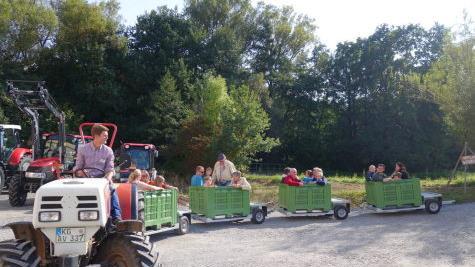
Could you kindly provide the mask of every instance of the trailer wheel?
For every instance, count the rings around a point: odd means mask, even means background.
[[[0,242],[0,266],[11,267],[20,267],[22,266],[35,267],[39,266],[41,260],[37,253],[36,248],[31,241],[21,240],[9,240],[7,241]]]
[[[190,221],[188,217],[184,215],[180,217],[179,222],[179,228],[177,230],[177,234],[182,235],[187,234],[189,232],[190,228]]]
[[[431,214],[436,214],[440,211],[441,207],[441,206],[440,202],[436,199],[429,199],[425,201],[425,208],[426,212],[430,213]]]
[[[264,211],[260,208],[257,208],[252,211],[252,215],[251,222],[257,224],[262,224],[265,220],[265,215]]]
[[[27,197],[27,193],[28,193],[23,187],[22,179],[21,175],[15,175],[10,179],[9,190],[9,201],[10,205],[14,207],[23,206],[25,203]]]
[[[336,205],[338,206],[334,207],[334,215],[335,219],[339,220],[343,220],[347,218],[348,216],[348,210],[346,206],[340,205]]]
[[[97,253],[92,259],[93,264],[101,264],[101,266],[128,267],[136,267],[149,266],[153,267],[160,266],[158,262],[158,253],[153,253],[153,245],[149,242],[148,238],[133,234],[121,234],[117,233],[107,237],[107,239],[101,244],[98,246]]]

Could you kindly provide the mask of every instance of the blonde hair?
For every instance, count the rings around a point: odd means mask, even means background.
[[[131,172],[128,178],[128,182],[131,183],[138,179],[140,180],[142,174],[140,170],[141,169],[136,169],[132,172]]]
[[[320,173],[322,177],[323,176],[324,176],[323,170],[320,168],[316,167],[314,169],[313,167],[313,172],[314,176],[316,173]]]
[[[147,183],[151,182],[150,181],[150,176],[147,170],[142,170],[141,173],[141,181]]]
[[[165,182],[165,178],[161,175],[158,175],[156,179],[157,181],[157,182],[161,183]]]

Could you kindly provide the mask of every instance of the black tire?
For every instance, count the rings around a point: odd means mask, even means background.
[[[262,224],[265,220],[265,215],[264,211],[260,208],[257,208],[252,211],[252,213],[251,222],[257,224]]]
[[[4,172],[2,166],[0,166],[0,195],[2,191],[3,190],[5,185],[6,185],[6,177]]]
[[[7,241],[0,242],[0,266],[5,267],[24,267],[22,266],[34,267],[39,266],[41,260],[37,253],[36,248],[31,241],[21,240],[9,240]]]
[[[24,189],[22,180],[22,176],[21,174],[17,174],[10,179],[9,188],[9,202],[12,207],[15,207],[24,206],[27,196],[28,192]]]
[[[183,235],[188,233],[190,228],[190,221],[188,217],[183,215],[179,219],[179,227],[176,232],[180,235]]]
[[[334,214],[333,214],[335,219],[339,220],[343,220],[347,218],[348,216],[348,210],[346,206],[342,205],[338,205],[334,207]]]
[[[435,199],[427,199],[425,202],[425,208],[426,212],[430,213],[431,214],[436,214],[440,211],[441,207],[441,203],[439,200]]]
[[[101,243],[97,249],[97,253],[92,259],[92,264],[101,264],[101,266],[114,267],[139,267],[148,266],[153,267],[160,266],[158,262],[158,252],[152,253],[153,249],[153,245],[149,242],[148,238],[142,236],[131,234],[116,233],[107,237],[107,239]]]

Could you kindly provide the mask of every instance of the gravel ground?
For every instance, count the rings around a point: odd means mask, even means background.
[[[262,225],[254,225],[249,222],[204,224],[200,223],[193,224],[191,233],[183,236],[176,236],[172,233],[159,234],[151,238],[160,252],[161,262],[166,266],[341,266],[475,266],[475,203],[444,206],[438,215],[430,215],[422,211],[391,214],[370,214],[363,211],[355,211],[346,221],[337,221],[331,218],[285,218],[276,212],[272,213]],[[8,204],[7,197],[3,194],[0,198],[0,225],[13,221],[31,219],[31,206],[13,209]],[[9,230],[0,230],[0,240],[8,239],[13,237]]]

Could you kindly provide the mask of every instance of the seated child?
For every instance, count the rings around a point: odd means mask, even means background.
[[[313,175],[312,170],[309,170],[305,171],[304,177],[303,180],[302,180],[304,184],[315,183],[313,180]]]
[[[138,169],[136,169],[129,175],[128,182],[128,183],[132,183],[136,184],[138,189],[141,190],[151,190],[149,191],[156,190],[162,190],[163,188],[151,185],[147,183],[141,181],[142,172]]]
[[[370,165],[368,168],[368,172],[366,174],[366,181],[372,181],[373,176],[376,170],[376,166],[374,165]]]
[[[212,180],[211,176],[206,176],[204,179],[204,185],[202,186],[207,187],[215,187],[215,186],[213,182],[213,178]]]
[[[240,171],[236,171],[232,173],[232,178],[230,186],[234,187],[235,188],[240,188],[243,190],[247,190],[247,191],[251,190],[251,186],[245,177],[242,177]]]
[[[145,183],[151,184],[151,181],[150,176],[147,170],[141,170],[141,176],[140,180]]]
[[[191,186],[203,186],[203,182],[204,168],[203,166],[197,166],[195,170],[195,176],[194,174],[191,178]]]
[[[323,170],[320,168],[317,167],[313,168],[313,181],[318,185],[323,185],[327,184],[328,181],[327,180],[324,176],[323,174]]]
[[[157,186],[158,186],[164,189],[173,189],[178,190],[178,188],[167,184],[164,177],[162,175],[158,175],[157,178]]]
[[[283,183],[285,183],[284,180],[290,173],[291,168],[289,167],[285,167],[287,168],[284,168],[281,181]]]

